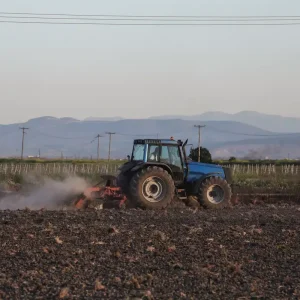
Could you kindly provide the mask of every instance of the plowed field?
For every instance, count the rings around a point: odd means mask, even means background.
[[[259,299],[298,299],[300,295],[300,206],[287,206],[263,205],[257,206],[243,205],[219,211],[197,210],[186,208],[173,208],[167,211],[157,212],[136,210],[66,211],[0,211],[0,299],[202,299]]]

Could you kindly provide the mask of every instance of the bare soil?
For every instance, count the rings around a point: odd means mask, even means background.
[[[1,247],[0,270],[0,299],[251,299],[300,299],[300,205],[265,205],[241,205],[219,211],[199,210],[178,207],[159,212],[130,210],[48,211],[0,211],[0,241]]]

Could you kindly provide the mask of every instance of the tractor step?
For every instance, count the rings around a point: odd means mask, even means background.
[[[186,192],[185,189],[177,189],[176,191],[176,195],[178,199],[182,200],[186,200],[187,198]]]

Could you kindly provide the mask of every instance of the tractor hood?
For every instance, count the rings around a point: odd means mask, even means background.
[[[215,164],[201,163],[190,161],[188,163],[188,172],[187,181],[190,182],[196,181],[203,178],[207,177],[211,175],[218,176],[224,178],[226,177],[223,167]]]
[[[197,168],[209,168],[214,170],[218,169],[222,171],[223,167],[219,165],[213,164],[205,163],[190,161],[188,163],[189,168],[194,168],[192,169]]]

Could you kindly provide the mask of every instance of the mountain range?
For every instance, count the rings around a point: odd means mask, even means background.
[[[79,120],[71,117],[59,118],[48,116],[31,119],[27,123],[18,124],[0,125],[0,156],[4,157],[11,156],[19,156],[21,151],[22,131],[19,127],[26,127],[24,150],[24,156],[35,156],[40,152],[42,157],[78,157],[95,158],[97,154],[97,144],[96,135],[100,134],[100,158],[107,158],[109,141],[107,133],[112,131],[111,158],[122,158],[131,153],[133,138],[168,138],[172,136],[177,139],[189,139],[190,146],[198,147],[198,130],[193,126],[197,124],[206,125],[201,131],[201,145],[209,149],[214,158],[227,158],[231,156],[256,159],[265,157],[274,158],[300,158],[300,119],[273,115],[268,115],[255,112],[244,111],[236,114],[228,114],[220,112],[208,112],[200,115],[190,116],[160,116],[143,119],[127,119],[120,117],[103,118],[91,117],[84,120]]]
[[[151,119],[172,119],[176,118],[184,120],[200,120],[203,122],[214,120],[215,121],[231,121],[242,122],[246,124],[258,127],[265,130],[277,132],[282,133],[300,132],[300,118],[279,116],[281,115],[264,114],[254,111],[243,111],[233,114],[216,111],[206,112],[202,114],[186,116],[185,115],[167,116],[169,115],[161,116],[151,117]]]

